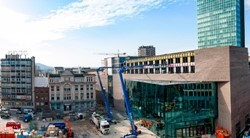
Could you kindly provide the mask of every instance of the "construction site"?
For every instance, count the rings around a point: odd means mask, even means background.
[[[62,118],[64,119],[54,118],[42,118],[41,113],[35,113],[33,117],[27,120],[23,117],[28,114],[16,114],[9,109],[2,108],[1,112],[0,125],[0,138],[43,138],[47,137],[62,138],[97,138],[102,137],[106,138],[113,137],[123,137],[128,134],[129,134],[131,129],[130,124],[127,118],[123,115],[119,113],[114,113],[116,120],[113,122],[107,122],[103,117],[106,115],[99,115],[104,112],[100,112],[100,114],[95,113],[82,113],[77,115],[72,113],[69,115]],[[141,120],[139,121],[135,121],[135,123],[138,127],[138,131],[139,133],[138,137],[145,138],[154,138],[158,137],[155,134],[148,130],[149,127],[147,123]],[[105,111],[104,107],[99,107],[98,110],[101,111]],[[100,127],[97,122],[95,122],[96,117],[99,122]],[[107,124],[103,124],[104,121]]]

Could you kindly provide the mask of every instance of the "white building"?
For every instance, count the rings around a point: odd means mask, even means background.
[[[83,111],[95,106],[96,102],[95,83],[96,83],[95,76],[94,74],[81,73],[77,73],[72,71],[69,69],[60,72],[56,74],[49,74],[50,102],[50,106],[51,110],[70,111]]]

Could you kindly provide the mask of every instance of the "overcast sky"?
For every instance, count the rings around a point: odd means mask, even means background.
[[[95,67],[101,66],[101,59],[112,56],[100,55],[97,53],[109,53],[126,52],[129,56],[137,55],[137,50],[139,46],[146,45],[154,45],[156,48],[156,53],[161,54],[189,50],[197,49],[197,32],[196,9],[196,0],[0,0],[0,58],[4,58],[8,51],[14,51],[26,50],[29,57],[36,56],[36,62],[52,66],[78,67],[76,66]],[[249,16],[250,12],[250,0],[246,0],[245,16],[246,22],[246,47],[250,48],[250,43],[249,36],[250,20]]]

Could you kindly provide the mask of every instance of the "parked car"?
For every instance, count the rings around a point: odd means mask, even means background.
[[[1,118],[5,119],[9,119],[10,117],[10,115],[5,113],[3,114],[1,114]]]

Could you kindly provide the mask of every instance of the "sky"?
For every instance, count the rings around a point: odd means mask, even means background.
[[[156,49],[156,55],[162,54],[197,49],[198,45],[197,39],[196,0],[52,0],[0,0],[0,58],[4,58],[9,51],[27,51],[28,57],[35,56],[37,63],[41,63],[50,66],[79,67],[96,67],[101,66],[101,59],[114,56],[111,54],[126,53],[130,56],[136,56],[138,47],[144,45],[153,45]],[[245,0],[246,47],[250,48],[250,42],[249,38],[250,32],[249,28],[250,20],[250,0]],[[106,56],[104,53],[110,53]]]

